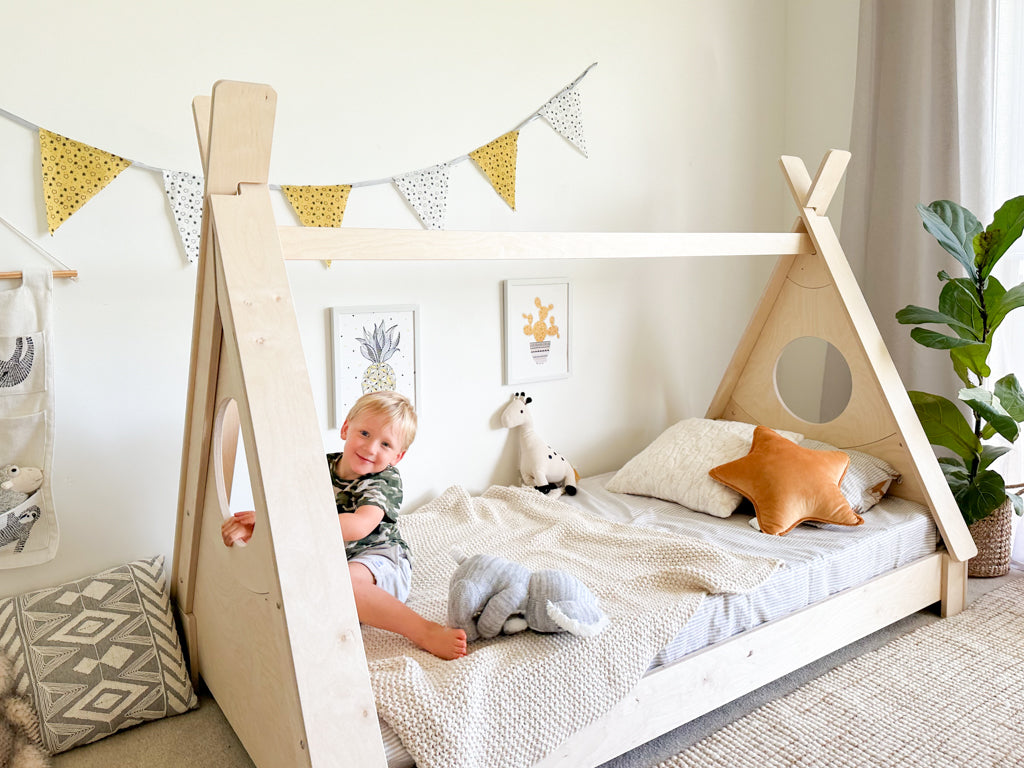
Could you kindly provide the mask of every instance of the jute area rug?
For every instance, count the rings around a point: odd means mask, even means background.
[[[1024,579],[1017,580],[981,596],[960,615],[928,625],[838,667],[784,697],[767,704],[662,763],[657,768],[716,768],[818,766],[825,768],[875,766],[974,766],[981,768],[1024,765]]]

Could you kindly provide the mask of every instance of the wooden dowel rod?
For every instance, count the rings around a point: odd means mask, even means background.
[[[78,274],[77,270],[53,270],[53,277],[58,278],[77,278]],[[5,272],[0,272],[0,279],[21,279],[23,276],[23,272],[19,271],[7,271]]]

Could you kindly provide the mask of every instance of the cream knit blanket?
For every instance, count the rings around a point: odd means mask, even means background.
[[[453,487],[432,502],[400,517],[400,528],[413,553],[412,609],[439,623],[446,623],[448,584],[456,565],[449,553],[455,545],[469,555],[485,553],[506,557],[532,569],[555,568],[571,572],[594,592],[611,621],[597,638],[527,632],[472,643],[467,657],[446,662],[418,649],[401,636],[364,626],[364,641],[379,714],[397,733],[419,768],[514,768],[533,765],[573,733],[603,714],[638,682],[655,656],[680,630],[697,609],[706,593],[750,591],[767,579],[781,561],[731,553],[708,542],[650,529],[606,521],[528,488],[492,487],[480,497],[471,497],[463,488]]]

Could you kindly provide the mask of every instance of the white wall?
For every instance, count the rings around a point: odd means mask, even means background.
[[[4,77],[0,106],[49,130],[161,169],[200,171],[189,104],[221,77],[269,83],[279,92],[272,183],[331,184],[381,178],[455,158],[503,134],[595,61],[600,62],[580,86],[590,158],[586,159],[540,120],[520,134],[516,213],[509,210],[474,167],[463,162],[451,172],[449,229],[719,231],[788,229],[796,215],[775,160],[780,153],[805,154],[813,174],[823,149],[848,143],[857,2],[659,0],[493,4],[462,0],[393,0],[370,3],[189,0],[159,6],[110,0],[83,3],[64,1],[5,8],[0,64]],[[500,288],[505,278],[568,276],[574,285],[573,377],[530,386],[538,428],[587,475],[615,468],[677,418],[702,414],[770,269],[770,261],[735,258],[671,263],[572,262],[406,265],[290,263],[288,269],[327,450],[341,445],[329,424],[328,306],[418,303],[421,313],[421,433],[402,465],[409,503],[420,503],[455,482],[478,492],[491,483],[516,482],[516,445],[494,419],[513,388],[502,386]],[[46,234],[36,134],[0,117],[0,214],[80,272],[80,280],[56,284],[57,426],[53,489],[62,529],[61,551],[51,564],[0,573],[0,596],[64,580],[134,558],[172,551],[196,268],[185,263],[158,173],[131,167],[51,236]],[[419,227],[395,189],[386,185],[353,191],[345,226]],[[0,269],[42,265],[42,258],[0,228]],[[847,65],[836,72],[793,57],[809,51]],[[295,223],[286,205],[277,200],[280,223]]]

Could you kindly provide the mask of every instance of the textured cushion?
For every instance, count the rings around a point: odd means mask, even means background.
[[[767,534],[783,535],[804,520],[843,525],[860,525],[864,519],[853,511],[840,490],[839,484],[851,459],[841,451],[823,451],[804,448],[782,437],[769,428],[759,426],[755,429],[750,453],[740,459],[712,468],[710,474],[714,479],[731,487],[752,502],[760,529]]]
[[[607,489],[614,492],[654,497],[678,503],[692,510],[720,517],[729,517],[743,499],[740,494],[710,478],[708,472],[713,467],[742,457],[749,451],[755,425],[733,421],[690,418],[681,421],[666,430],[639,454],[629,461],[607,484]],[[779,431],[781,435],[795,442],[804,438],[800,433]]]
[[[840,489],[853,511],[862,514],[879,502],[885,494],[892,482],[900,478],[899,473],[889,464],[881,459],[859,451],[848,449],[840,449],[827,443],[804,438],[799,444],[803,447],[818,450],[842,451],[850,457],[850,463],[840,485]]]
[[[43,745],[51,755],[96,740],[135,724],[185,712],[198,704],[184,663],[171,610],[162,556],[123,565],[75,582],[0,600],[0,649],[14,661],[17,692],[30,698],[38,713]]]

